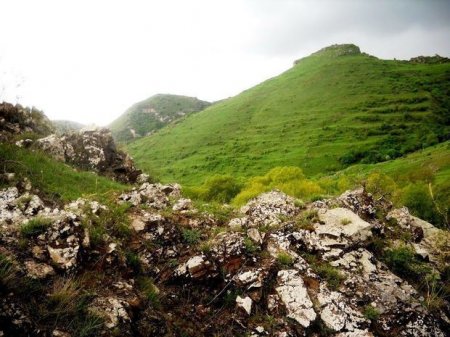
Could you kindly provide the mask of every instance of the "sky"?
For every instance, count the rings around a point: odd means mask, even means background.
[[[167,93],[191,96],[210,101],[220,100],[234,95],[290,68],[296,60],[334,43],[355,43],[365,52],[383,59],[407,59],[420,55],[440,55],[450,57],[450,0],[310,0],[125,0],[0,0],[0,100],[36,107],[44,111],[49,118],[71,120],[86,124],[107,125],[120,115],[132,104],[158,93]]]

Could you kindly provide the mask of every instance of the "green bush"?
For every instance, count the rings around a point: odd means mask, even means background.
[[[306,179],[301,169],[297,167],[276,167],[263,176],[259,176],[249,179],[245,186],[237,196],[233,199],[233,203],[237,205],[241,205],[260,194],[274,189],[278,189],[289,195],[306,200],[311,200],[316,196],[324,192],[323,191],[319,184],[311,180]]]
[[[411,213],[417,216],[434,224],[440,224],[442,220],[437,212],[429,191],[428,186],[424,184],[416,183],[418,184],[411,184],[405,187],[402,191],[402,201],[405,206],[407,206]]]
[[[192,245],[197,244],[200,240],[201,236],[201,232],[199,230],[193,229],[183,229],[182,231],[182,235],[183,239],[187,244]]]
[[[365,306],[363,314],[364,314],[364,317],[372,321],[376,321],[379,317],[380,315],[380,311],[376,308],[370,305],[366,305],[368,306]]]
[[[242,186],[235,178],[229,175],[214,175],[206,180],[200,187],[195,189],[191,189],[191,193],[203,200],[208,201],[214,201],[218,202],[227,203],[231,201],[241,190]]]
[[[390,249],[386,250],[383,258],[392,271],[402,277],[410,278],[416,281],[420,281],[424,277],[432,272],[432,269],[425,263],[417,259],[414,250],[410,247],[405,245]]]
[[[339,270],[332,266],[327,263],[318,263],[312,266],[314,271],[322,278],[326,280],[329,288],[333,290],[337,290],[342,283],[346,278]]]
[[[291,266],[294,262],[294,261],[293,257],[289,254],[285,252],[280,252],[277,256],[277,261],[280,266],[285,268]]]
[[[385,198],[389,200],[394,196],[398,189],[397,185],[392,178],[382,173],[374,172],[368,176],[366,182],[365,187],[367,191],[373,195],[375,199],[381,198]]]

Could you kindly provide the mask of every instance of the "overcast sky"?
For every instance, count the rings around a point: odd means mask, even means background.
[[[387,0],[322,1],[280,0],[163,0],[155,1],[73,0],[0,0],[0,99],[15,101],[40,108],[52,119],[67,119],[85,123],[108,124],[132,104],[158,93],[171,93],[192,96],[211,101],[222,99],[236,94],[291,67],[295,60],[333,43],[355,43],[365,52],[381,58],[408,59],[413,56],[438,54],[450,57],[450,1],[446,0]]]

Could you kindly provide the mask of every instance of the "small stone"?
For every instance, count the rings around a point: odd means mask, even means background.
[[[55,274],[55,272],[53,268],[49,265],[42,263],[37,263],[32,260],[30,260],[25,262],[25,267],[27,271],[28,276],[34,279],[44,279]]]
[[[259,244],[262,244],[263,240],[263,239],[258,229],[254,228],[249,228],[247,232],[247,236],[253,241]]]
[[[241,308],[249,315],[251,314],[252,303],[252,299],[249,297],[248,296],[244,298],[237,296],[236,301],[238,307]]]

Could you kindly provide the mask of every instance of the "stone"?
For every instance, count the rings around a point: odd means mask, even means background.
[[[188,199],[182,198],[178,200],[176,200],[178,201],[174,204],[172,209],[177,212],[186,211],[190,210],[192,207],[192,203],[191,199]]]
[[[204,255],[195,256],[190,258],[187,262],[179,266],[176,271],[176,275],[183,275],[187,273],[189,274],[191,278],[196,279],[201,278],[206,276],[214,269],[210,261],[208,261]]]
[[[140,218],[134,218],[131,223],[132,228],[137,232],[140,232],[144,230],[146,226],[146,223]]]
[[[278,272],[277,279],[278,284],[276,288],[276,291],[285,307],[287,311],[287,317],[292,318],[305,328],[309,326],[311,322],[315,320],[317,315],[313,308],[313,304],[307,292],[307,290],[303,281],[297,270],[282,270]]]
[[[109,296],[111,297],[97,297],[89,307],[89,311],[103,318],[104,324],[107,328],[112,329],[118,326],[122,322],[131,322],[130,318],[126,310],[127,302],[115,297]]]
[[[258,229],[254,228],[249,228],[247,231],[247,236],[253,241],[258,244],[262,244],[263,240],[263,239]]]
[[[268,226],[280,224],[283,217],[293,216],[298,212],[298,208],[295,205],[295,199],[279,191],[274,191],[262,194],[256,198],[249,201],[246,205],[241,208],[241,212],[247,216],[249,226],[256,227],[264,225],[268,225]]]
[[[323,283],[320,286],[320,291],[317,296],[318,302],[320,305],[320,317],[327,327],[337,332],[342,330],[351,331],[358,330],[364,323],[368,323],[360,312],[354,309],[348,304],[346,302],[343,296],[338,292],[328,290]]]
[[[237,307],[242,309],[249,315],[251,314],[252,304],[252,300],[251,298],[247,296],[243,298],[239,296],[237,296],[236,301]]]
[[[320,236],[328,236],[334,238],[340,238],[341,236],[353,242],[359,242],[367,240],[372,235],[371,231],[372,225],[369,223],[363,220],[355,213],[345,208],[332,208],[334,209],[323,210],[319,210],[318,214],[320,221],[325,224],[314,224],[315,232]]]
[[[34,279],[44,279],[48,277],[49,276],[55,275],[55,271],[54,270],[51,266],[44,263],[37,263],[32,260],[30,260],[25,262],[25,266],[27,273],[28,276]]]

